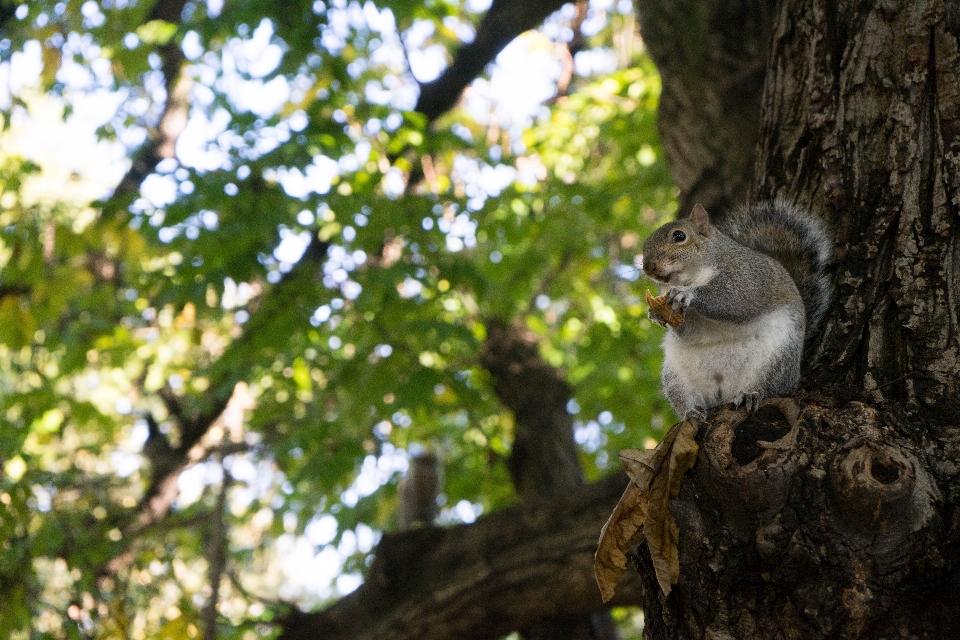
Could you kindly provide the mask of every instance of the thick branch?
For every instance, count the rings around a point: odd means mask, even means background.
[[[599,530],[621,494],[627,480],[621,473],[597,483],[583,486],[555,499],[524,502],[484,517],[472,524],[445,529],[423,529],[384,536],[376,552],[376,558],[362,587],[322,612],[306,614],[294,611],[283,622],[282,639],[419,640],[492,639],[546,619],[586,615],[603,607],[593,575],[593,559]],[[619,588],[616,606],[639,603],[636,576],[627,576]]]
[[[214,509],[211,514],[210,531],[206,549],[209,562],[208,573],[208,581],[211,593],[202,611],[201,616],[204,640],[217,640],[217,627],[218,607],[220,599],[221,583],[227,563],[227,538],[226,511],[227,494],[232,483],[232,479],[229,472],[224,468],[224,476]]]
[[[482,365],[493,375],[495,392],[502,402],[515,415],[514,441],[508,467],[518,492],[524,498],[553,495],[581,484],[583,480],[573,435],[573,423],[567,407],[572,392],[557,370],[539,357],[536,336],[520,327],[494,320],[488,323],[488,334],[481,357]]]
[[[481,356],[482,365],[493,375],[495,392],[504,404],[514,415],[514,442],[507,466],[519,495],[524,499],[540,499],[558,495],[582,485],[584,480],[573,435],[573,421],[567,409],[572,394],[569,386],[558,371],[539,356],[537,336],[516,323],[509,325],[495,319],[488,323],[487,336]],[[531,628],[523,629],[526,640],[616,639],[618,634],[609,613],[599,612],[588,616],[578,617],[567,615],[555,617]]]

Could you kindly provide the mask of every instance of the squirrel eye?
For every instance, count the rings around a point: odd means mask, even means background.
[[[687,238],[686,234],[681,230],[673,230],[672,236],[672,240],[679,243],[685,241]]]

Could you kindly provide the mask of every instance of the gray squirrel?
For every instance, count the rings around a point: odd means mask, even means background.
[[[754,413],[762,399],[792,393],[798,387],[804,340],[815,334],[830,303],[831,285],[825,270],[832,256],[833,236],[824,223],[810,213],[779,199],[737,209],[716,227],[702,206],[696,205],[689,217],[665,224],[652,233],[643,246],[642,268],[665,296],[666,316],[651,306],[649,318],[666,329],[662,378],[663,392],[678,415],[705,417],[708,409],[731,402]],[[682,311],[682,324],[674,326],[674,312]]]

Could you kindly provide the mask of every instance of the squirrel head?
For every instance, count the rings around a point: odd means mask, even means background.
[[[653,232],[644,244],[642,255],[642,268],[645,274],[658,283],[676,286],[687,286],[700,270],[701,261],[704,257],[706,244],[716,234],[716,229],[710,222],[709,214],[701,205],[696,204],[689,217],[667,223]]]

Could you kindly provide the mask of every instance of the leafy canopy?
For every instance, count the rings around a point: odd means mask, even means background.
[[[195,637],[215,581],[223,637],[262,637],[283,599],[314,607],[356,586],[380,531],[396,528],[397,484],[414,453],[433,451],[443,464],[441,523],[467,521],[516,499],[503,463],[511,449],[513,418],[498,401],[478,360],[489,321],[518,322],[539,336],[541,353],[575,388],[570,405],[588,479],[617,468],[615,452],[654,437],[670,415],[656,392],[659,334],[646,319],[636,261],[640,237],[675,206],[653,120],[660,82],[633,35],[632,18],[607,3],[595,2],[584,28],[588,45],[576,74],[569,93],[525,118],[511,120],[495,99],[496,75],[477,81],[458,109],[432,124],[412,110],[418,90],[409,65],[423,76],[470,38],[481,15],[456,2],[186,2],[179,15],[155,17],[162,4],[124,0],[97,3],[37,1],[13,7],[0,48],[13,91],[6,97],[0,146],[0,545],[0,636]],[[161,138],[181,90],[187,119],[176,150],[125,191],[120,178],[134,176],[145,149]],[[510,46],[560,59],[568,14],[561,12]],[[151,516],[151,500],[168,495],[156,480],[172,472],[174,502]]]

